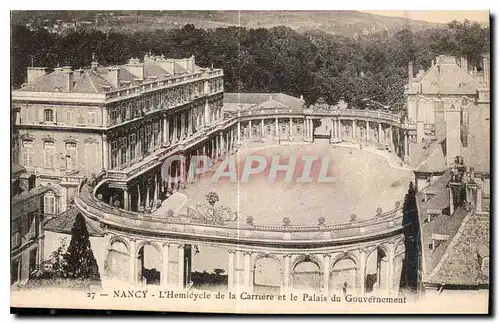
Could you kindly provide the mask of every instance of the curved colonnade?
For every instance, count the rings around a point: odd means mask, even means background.
[[[399,115],[370,111],[344,110],[329,112],[316,112],[305,110],[302,114],[280,111],[255,113],[239,112],[220,122],[196,132],[192,136],[167,147],[163,147],[125,171],[107,170],[91,181],[81,183],[75,203],[87,217],[99,222],[104,232],[106,244],[104,277],[128,281],[132,284],[138,284],[143,276],[145,247],[152,247],[160,264],[158,284],[164,287],[186,288],[192,285],[191,277],[192,257],[200,245],[223,250],[228,260],[224,271],[227,275],[227,290],[241,289],[247,292],[305,290],[330,294],[343,290],[355,291],[360,294],[379,291],[397,293],[405,255],[403,209],[399,206],[392,210],[361,221],[338,224],[326,224],[306,226],[261,226],[252,224],[242,225],[231,223],[215,225],[190,222],[188,215],[156,216],[154,212],[161,204],[161,199],[191,183],[182,183],[178,177],[180,168],[188,168],[190,155],[207,154],[217,161],[236,151],[242,140],[262,139],[311,141],[320,136],[314,131],[322,127],[332,143],[347,141],[362,143],[373,141],[404,158],[408,153],[408,126],[401,123]],[[161,163],[172,154],[181,154],[187,157],[185,165],[174,166],[170,181],[161,181]],[[113,204],[102,193],[111,190],[120,193],[121,205]]]

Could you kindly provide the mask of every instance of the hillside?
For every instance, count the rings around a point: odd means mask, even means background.
[[[286,26],[300,32],[313,31],[322,31],[326,33],[345,36],[366,35],[376,32],[385,31],[392,33],[404,27],[409,27],[415,31],[428,28],[444,27],[443,25],[395,17],[382,16],[356,11],[12,11],[12,23],[37,25],[50,24],[59,19],[65,22],[82,21],[93,22],[85,28],[96,28],[100,30],[120,30],[129,31],[178,28],[187,24],[192,24],[198,28],[209,29],[232,26],[242,26],[250,28],[270,28],[276,26]]]

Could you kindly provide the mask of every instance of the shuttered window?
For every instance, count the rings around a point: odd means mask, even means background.
[[[54,168],[55,151],[54,142],[50,141],[45,141],[43,145],[44,151],[44,167],[47,168]]]

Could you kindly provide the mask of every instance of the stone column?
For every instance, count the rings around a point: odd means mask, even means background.
[[[278,118],[276,116],[275,121],[275,134],[276,138],[279,138],[280,137],[279,132]]]
[[[216,156],[216,148],[215,139],[212,139],[211,142],[211,156],[212,160],[215,160]]]
[[[153,199],[154,201],[158,200],[158,177],[156,172],[155,171],[154,180],[154,194]]]
[[[193,113],[192,108],[190,108],[187,113],[188,121],[188,127],[187,134],[188,138],[190,138],[192,134],[193,124],[192,122],[193,118]]]
[[[161,286],[163,287],[167,287],[169,283],[169,247],[170,247],[169,243],[163,243],[162,246],[162,260],[161,281]]]
[[[175,115],[173,117],[173,129],[172,140],[172,144],[176,144],[177,142],[178,129],[177,122],[178,117],[179,116]]]
[[[476,213],[482,212],[482,188],[481,186],[477,186],[476,189],[476,200],[475,209]]]
[[[204,114],[204,126],[205,126],[210,123],[210,110],[208,98],[205,103]]]
[[[389,294],[392,292],[393,282],[393,277],[395,269],[394,270],[395,247],[395,243],[391,242],[388,249],[388,253],[387,257],[388,261],[387,268],[387,280],[386,289]]]
[[[141,207],[141,193],[140,184],[138,184],[137,187],[138,196],[137,201],[137,209],[140,205]]]
[[[132,238],[132,239],[129,240],[129,280],[131,284],[136,285],[137,283],[136,260],[137,262],[136,253],[136,240]]]
[[[358,283],[360,287],[360,291],[359,292],[362,297],[365,293],[365,282],[366,254],[366,250],[364,249],[360,249],[359,252],[359,261],[358,278],[359,282]]]
[[[304,118],[303,125],[303,139],[305,140],[307,137],[307,118]]]
[[[264,119],[261,119],[261,138],[264,138]]]
[[[368,119],[366,122],[366,139],[367,141],[370,140],[370,127]]]
[[[184,287],[184,244],[178,244],[178,281],[177,286],[179,289],[183,289]]]
[[[390,125],[389,128],[389,142],[391,150],[392,151],[394,151],[394,145],[393,136],[392,125]]]
[[[342,140],[342,136],[343,138],[342,131],[342,126],[341,121],[339,118],[337,121],[338,127],[337,129],[338,133],[338,137],[341,142]]]
[[[378,133],[379,143],[383,143],[382,134],[383,134],[382,131],[382,125],[380,122],[378,125]]]
[[[149,183],[146,183],[146,198],[145,207],[151,206],[150,205],[150,190]]]
[[[130,209],[129,196],[128,189],[123,189],[124,208],[125,210],[129,210]]]
[[[352,120],[352,138],[353,142],[355,140],[356,132],[356,124],[355,120]]]
[[[163,139],[165,145],[166,143],[167,147],[170,143],[169,142],[170,133],[169,132],[169,117],[170,116],[166,115],[164,117],[164,130]]]
[[[224,133],[222,132],[220,133],[219,134],[219,156],[221,156],[221,158],[224,154],[225,143],[224,138]]]
[[[108,152],[109,146],[107,140],[107,136],[108,135],[104,134],[102,136],[102,150],[103,154],[102,161],[102,168],[107,171],[109,168],[109,157]]]
[[[181,141],[185,139],[186,131],[186,129],[185,112],[182,112],[180,116],[181,131],[180,138]]]
[[[229,255],[228,260],[228,291],[232,291],[234,288],[234,274],[235,264],[234,262],[235,250],[228,250]]]
[[[290,266],[291,256],[290,254],[286,254],[282,257],[284,257],[284,278],[283,283],[284,287],[283,287],[285,292],[288,290],[290,283],[289,284],[290,278]]]
[[[289,134],[291,138],[293,135],[293,122],[291,117],[289,120]]]
[[[241,142],[241,125],[239,120],[238,119],[237,126],[237,139],[239,145]]]
[[[248,122],[249,134],[249,138],[252,139],[252,122],[250,119]]]
[[[329,296],[329,286],[330,268],[330,258],[331,258],[329,253],[323,255],[323,293],[327,296]]]
[[[244,253],[244,282],[245,288],[247,292],[251,292],[251,257],[251,252],[247,251],[242,252]]]
[[[405,132],[404,143],[404,150],[405,160],[407,157],[409,152],[408,151],[408,134],[409,133]]]

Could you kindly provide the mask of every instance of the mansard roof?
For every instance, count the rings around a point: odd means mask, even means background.
[[[137,58],[133,63],[142,69],[142,75],[134,75],[133,70],[127,69],[127,65],[110,66],[108,67],[100,66],[94,61],[95,66],[92,68],[73,70],[69,67],[57,68],[53,71],[29,83],[22,86],[18,91],[41,92],[102,93],[122,88],[141,84],[144,80],[153,79],[161,80],[166,79],[172,75],[171,73],[161,66],[161,62],[165,62],[164,58],[157,62],[155,56],[144,62],[140,63]],[[192,65],[193,72],[188,72],[186,68],[180,64],[175,60],[171,60],[174,66],[175,74],[180,74],[200,72],[201,68],[195,64]],[[108,72],[110,68],[116,68],[118,73],[118,79],[114,81]]]

